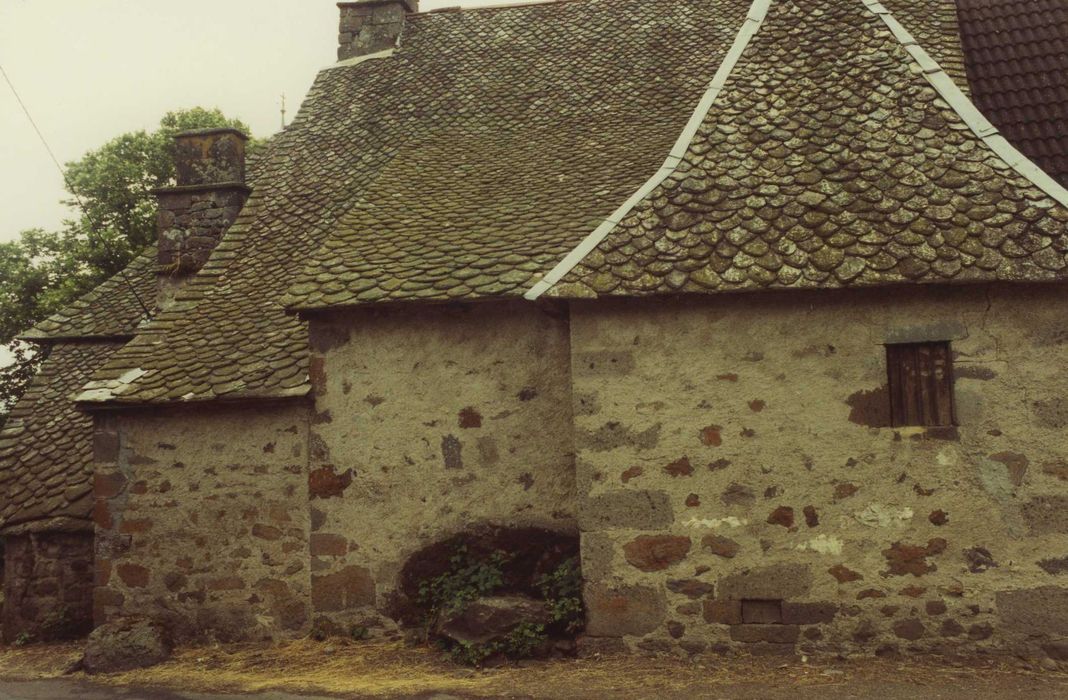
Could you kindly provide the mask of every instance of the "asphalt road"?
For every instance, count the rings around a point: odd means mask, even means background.
[[[1063,677],[1047,679],[1017,676],[989,681],[948,681],[944,683],[912,683],[905,681],[884,682],[864,681],[844,683],[839,685],[803,686],[752,684],[736,684],[695,688],[666,694],[655,692],[647,696],[652,700],[693,700],[697,698],[716,700],[1005,700],[1017,698],[1029,700],[1061,700],[1068,697],[1068,679]],[[158,689],[96,685],[82,680],[55,679],[35,681],[0,681],[0,700],[234,700],[238,698],[260,700],[335,700],[339,696],[302,695],[274,692],[247,695],[207,694]],[[468,700],[458,695],[431,692],[412,696],[405,696],[405,700]],[[626,696],[589,696],[576,689],[564,697],[597,700],[608,697],[620,700],[636,700],[633,694]],[[359,696],[349,695],[344,697],[356,700]]]

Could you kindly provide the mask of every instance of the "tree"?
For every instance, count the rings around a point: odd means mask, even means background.
[[[16,340],[17,335],[62,308],[126,266],[138,252],[155,240],[156,201],[150,190],[174,183],[174,135],[181,131],[206,128],[233,127],[249,133],[248,126],[216,109],[195,108],[167,113],[153,132],[139,131],[122,134],[65,167],[65,181],[70,198],[64,201],[78,215],[54,233],[35,228],[21,233],[17,241],[0,244],[0,344],[15,357],[15,362],[0,369],[0,424],[35,373],[41,359],[33,349]]]

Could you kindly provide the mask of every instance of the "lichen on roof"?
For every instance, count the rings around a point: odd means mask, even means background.
[[[36,342],[57,340],[63,338],[94,338],[133,337],[139,325],[147,320],[145,309],[152,311],[156,300],[156,245],[151,245],[134,258],[122,272],[116,274],[60,311],[37,324],[31,329],[20,335],[22,339]]]
[[[674,175],[646,198],[549,294],[563,297],[729,291],[775,287],[835,287],[920,282],[1049,280],[1063,277],[1068,266],[1068,209],[1009,167],[976,135],[928,83],[898,41],[861,2],[775,2]]]
[[[655,173],[696,108],[751,7],[748,0],[578,0],[562,3],[410,16],[401,46],[391,54],[321,73],[295,121],[274,143],[252,197],[200,275],[87,385],[86,401],[129,404],[306,395],[308,388],[306,325],[292,312],[370,304],[521,297]],[[908,52],[859,0],[772,1],[769,17],[746,50],[693,142],[680,172],[645,200],[551,293],[559,296],[632,295],[792,287],[1048,279],[1064,274],[1065,211],[989,151],[926,82]],[[959,85],[965,83],[954,5],[947,0],[889,0],[885,3]]]
[[[93,419],[77,409],[71,397],[101,364],[122,345],[122,341],[95,341],[57,343],[23,396],[9,414],[0,439],[0,529],[42,519],[80,521],[88,528],[91,505],[93,447]]]
[[[746,0],[679,3],[672,0],[585,1],[581,2],[414,16],[400,49],[391,57],[322,71],[293,124],[278,137],[249,202],[203,270],[167,310],[96,375],[89,389],[106,389],[132,368],[146,371],[138,380],[98,394],[98,401],[129,403],[290,396],[308,392],[306,325],[285,310],[283,298],[294,278],[333,233],[355,243],[372,234],[378,262],[397,262],[375,280],[395,298],[410,298],[411,287],[457,286],[455,280],[484,286],[485,293],[518,295],[539,270],[581,238],[627,189],[638,184],[675,138],[749,5]],[[327,264],[328,271],[360,259],[363,247],[349,253],[342,248],[343,260]],[[377,210],[372,231],[362,229],[367,209]],[[338,280],[323,284],[326,293],[345,286]],[[393,224],[404,224],[403,236],[389,230]],[[449,188],[443,175],[460,184]]]

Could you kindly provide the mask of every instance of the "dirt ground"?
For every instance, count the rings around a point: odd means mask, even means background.
[[[835,700],[849,698],[939,698],[967,700],[1025,697],[1038,700],[1068,697],[1068,673],[1026,667],[1026,663],[864,660],[789,661],[768,658],[706,659],[696,664],[677,659],[619,656],[548,662],[479,671],[455,667],[434,650],[408,647],[398,643],[315,642],[308,640],[282,644],[181,649],[169,663],[135,672],[88,678],[82,674],[62,675],[81,655],[77,645],[0,649],[0,698],[26,700],[61,698],[173,698],[177,700],[210,700],[230,696],[286,699],[303,696],[358,698],[593,698],[736,699],[817,698]]]

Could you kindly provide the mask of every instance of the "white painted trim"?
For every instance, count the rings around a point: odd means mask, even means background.
[[[336,68],[347,67],[357,65],[366,61],[374,59],[381,59],[391,57],[395,52],[396,48],[390,48],[385,50],[370,54],[360,56],[356,56],[336,63],[326,67],[324,70],[328,70]]]
[[[675,172],[685,156],[693,139],[724,86],[742,54],[762,24],[767,14],[771,0],[754,0],[736,37],[704,94],[660,169],[546,275],[523,296],[528,300],[536,300],[565,276],[577,265],[646,197]]]
[[[1010,167],[1063,206],[1068,206],[1068,191],[1009,143],[985,117],[934,59],[921,47],[907,30],[896,20],[888,9],[876,0],[860,0],[868,10],[880,18],[919,66],[924,76],[940,96],[960,117],[979,139]]]

